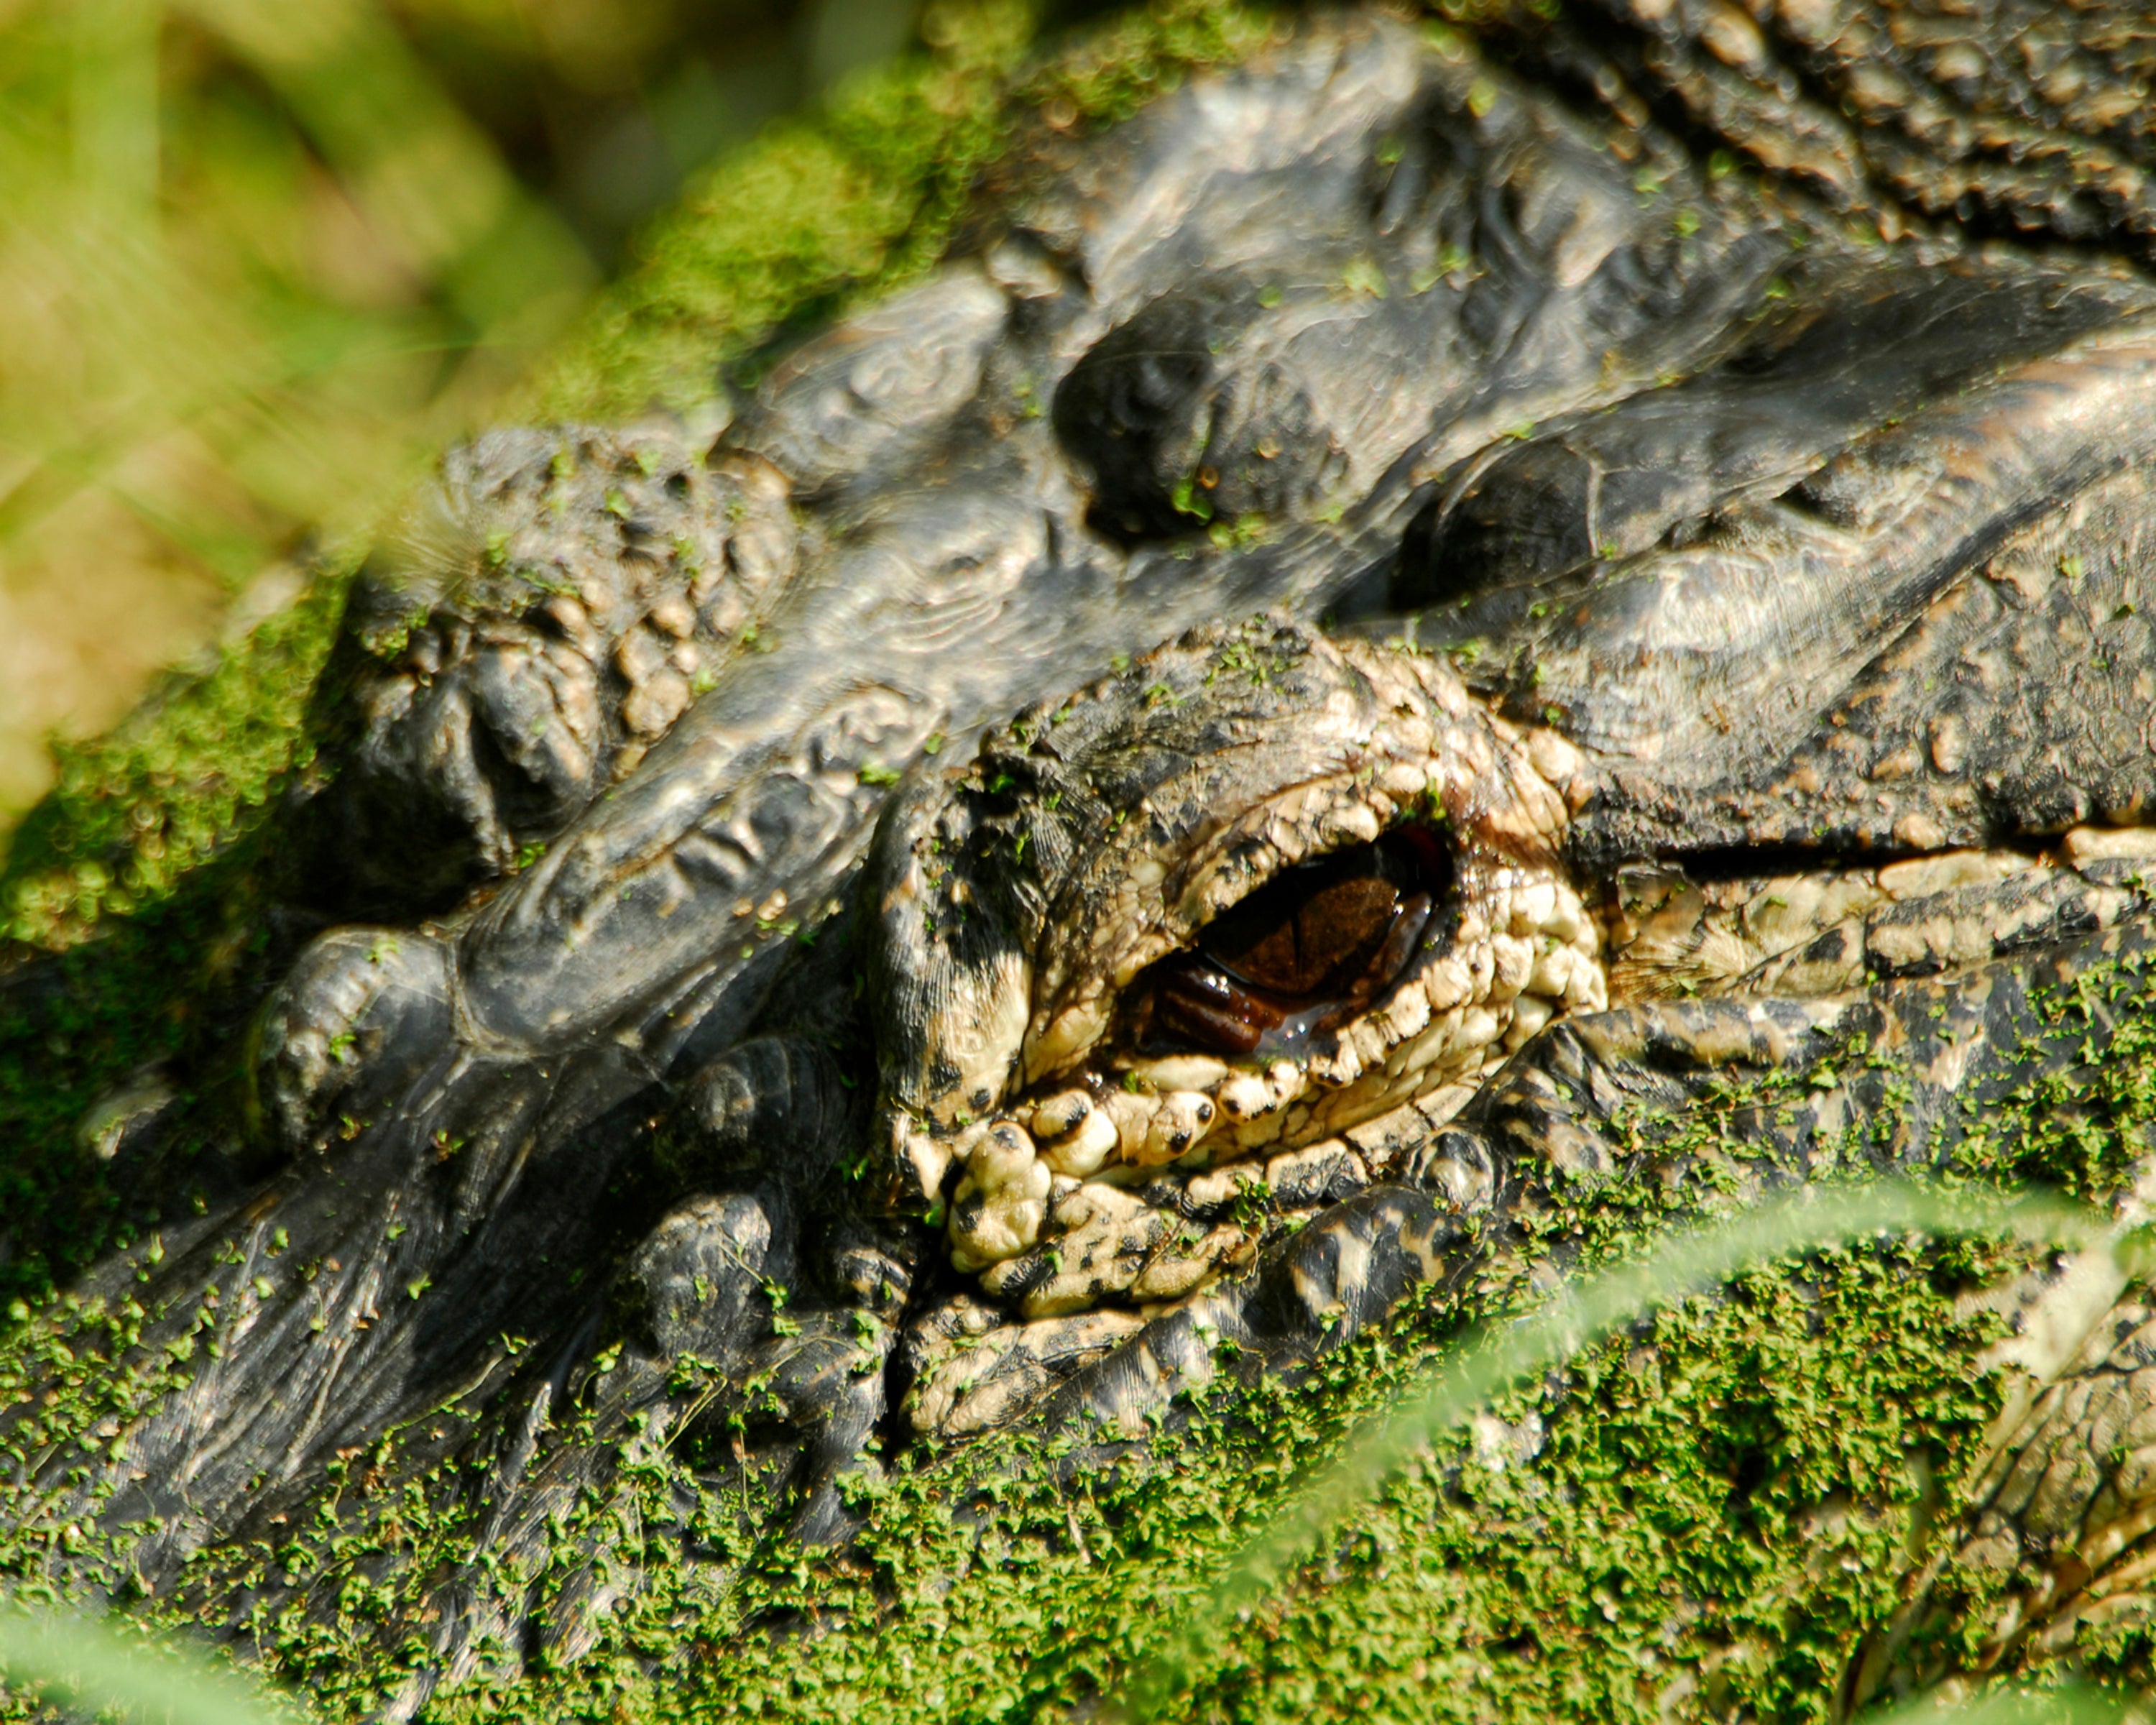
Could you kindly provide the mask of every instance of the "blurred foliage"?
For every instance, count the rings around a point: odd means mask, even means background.
[[[485,420],[618,259],[629,235],[716,151],[910,39],[916,0],[0,0],[0,823],[52,781],[38,734],[60,718],[93,730],[119,716],[154,665],[208,639],[233,596],[315,532],[348,532],[443,441]]]
[[[672,201],[685,178],[725,146],[743,141],[765,121],[809,103],[849,71],[888,59],[910,45],[919,0],[395,0],[397,20],[450,93],[496,139],[515,172],[542,192],[598,257],[610,259],[649,212]]]
[[[0,1604],[0,1671],[21,1702],[49,1719],[59,1717],[49,1709],[64,1698],[77,1718],[95,1709],[99,1717],[167,1725],[283,1725],[309,1717],[298,1705],[268,1693],[221,1661],[208,1660],[181,1639],[157,1636],[139,1624],[118,1616],[106,1621],[68,1611],[27,1611]]]
[[[596,276],[584,248],[506,169],[492,144],[429,76],[386,14],[363,0],[317,0],[305,8],[236,0],[166,7],[150,0],[49,0],[13,8],[0,39],[0,557],[8,588],[61,641],[71,620],[124,638],[134,620],[110,602],[154,603],[164,587],[193,587],[196,627],[311,526],[345,526],[421,453],[497,396],[530,349],[562,326]],[[80,675],[137,669],[115,641],[78,645]]]
[[[64,712],[107,724],[126,709],[158,660],[201,639],[245,583],[224,646],[291,597],[311,542],[348,536],[442,442],[500,412],[503,394],[585,300],[603,255],[699,159],[844,66],[846,51],[883,54],[904,42],[914,0],[718,0],[696,6],[631,0],[0,0],[0,811],[56,785],[21,834],[1,911],[8,932],[58,944],[107,907],[126,910],[207,852],[303,750],[296,723],[335,613],[325,602],[273,633],[267,655],[215,651],[116,732],[85,745],[38,737]],[[670,116],[665,172],[621,162],[625,129],[655,135]]]
[[[547,417],[624,417],[656,403],[682,410],[707,398],[718,383],[717,367],[785,325],[810,324],[922,271],[940,256],[980,174],[1009,142],[1019,116],[1047,113],[1065,130],[1111,123],[1196,67],[1240,58],[1269,38],[1281,14],[1229,0],[1154,0],[1014,76],[1031,40],[1088,10],[1082,3],[1045,8],[1035,0],[945,0],[926,9],[919,28],[932,56],[849,80],[840,102],[767,130],[754,149],[727,157],[692,184],[680,208],[645,236],[638,269],[600,300],[542,378],[533,410]]]

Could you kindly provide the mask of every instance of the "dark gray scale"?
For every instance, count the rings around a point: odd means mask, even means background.
[[[1576,740],[1635,762],[1650,777],[1702,786],[1757,773],[1846,686],[1855,655],[1895,632],[2012,532],[2103,476],[2147,458],[2145,320],[2156,304],[2148,288],[2106,275],[1958,267],[1850,281],[1698,377],[1650,392],[1469,465],[1434,501],[1402,567],[1402,598],[1424,604],[1416,638],[1452,648],[1466,676],[1522,718],[1557,723]]]
[[[1825,510],[1831,501],[1803,485],[1860,435],[2149,303],[2146,288],[2114,278],[2006,264],[1957,264],[1935,270],[1856,269],[1838,263],[1824,274],[1793,271],[1732,352],[1687,379],[1490,451],[1452,477],[1419,521],[1394,590],[1402,609],[1455,608],[1457,639],[1526,634],[1530,604],[1563,603],[1557,578],[1694,540],[1730,509],[1789,494]]]
[[[352,915],[452,908],[475,881],[512,872],[627,772],[717,676],[795,573],[797,535],[778,474],[752,460],[706,461],[704,449],[669,426],[497,431],[448,456],[437,481],[422,489],[356,577],[326,688],[342,698],[324,723],[335,779],[300,808],[294,843],[306,896]]]
[[[1695,824],[1729,844],[1804,841],[1848,849],[1868,841],[1911,850],[2006,839],[2032,842],[2084,824],[2140,825],[2156,803],[2156,778],[2149,766],[2152,702],[2156,702],[2156,640],[2150,636],[2151,571],[2156,569],[2156,496],[2145,465],[2123,467],[2013,535],[1924,608],[1800,737],[1784,762],[1752,786],[1730,788],[1694,812]]]
[[[1480,72],[1438,59],[1438,79],[1396,121],[1374,161],[1336,162],[1358,182],[1321,207],[1335,216],[1289,253],[1272,236],[1301,217],[1305,186],[1259,174],[1224,197],[1222,224],[1234,232],[1240,201],[1268,223],[1268,261],[1170,285],[1091,348],[1056,392],[1055,426],[1097,485],[1095,521],[1124,538],[1195,533],[1215,523],[1249,531],[1285,516],[1362,507],[1394,469],[1480,446],[1495,429],[1666,367],[1687,366],[1788,255],[1788,240],[1749,209],[1715,198],[1681,162],[1661,163],[1667,191],[1643,203],[1623,162],[1557,111],[1474,82]],[[1681,236],[1667,219],[1681,206],[1691,218]]]

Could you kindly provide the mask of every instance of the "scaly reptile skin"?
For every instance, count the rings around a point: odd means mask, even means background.
[[[668,425],[500,432],[454,454],[362,575],[328,686],[343,691],[331,752],[285,816],[300,950],[235,1050],[223,1191],[90,1288],[147,1287],[143,1359],[182,1336],[213,1289],[223,1348],[114,1445],[48,1450],[32,1481],[54,1520],[95,1522],[153,1589],[334,1496],[335,1458],[453,1399],[404,1460],[479,1459],[486,1540],[420,1615],[434,1657],[398,1706],[535,1640],[572,1656],[622,1580],[596,1559],[535,1630],[521,1582],[557,1512],[670,1433],[734,1410],[671,1387],[688,1354],[778,1406],[739,1466],[787,1489],[798,1538],[837,1539],[866,1440],[1159,1415],[1232,1338],[1248,1370],[1291,1371],[1470,1266],[1518,1250],[1553,1182],[1695,1177],[1612,1122],[1863,1038],[1907,1056],[1906,1087],[1855,1073],[1760,1121],[1745,1191],[1801,1183],[1822,1160],[1921,1169],[1950,1162],[1975,1102],[2102,1054],[2108,1015],[2056,1034],[2031,994],[2149,947],[2156,362],[2148,95],[2156,29],[2127,9],[1606,3],[1558,23],[1493,27],[1486,49],[1377,13],[1329,18],[1090,138],[1041,129],[993,179],[965,242],[932,278],[788,354],[712,445]],[[1983,1663],[2066,1645],[2075,1623],[2137,1601],[2156,1503],[2156,1368],[2138,1294],[2071,1274],[2025,1291],[2030,1391],[1962,1544],[2033,1576]],[[1907,1616],[1852,1650],[1848,1697],[1955,1676],[1901,1662],[1926,1605],[1918,1574]],[[593,1410],[589,1441],[542,1437],[572,1389]],[[162,1116],[146,1113],[119,1151],[153,1163]]]

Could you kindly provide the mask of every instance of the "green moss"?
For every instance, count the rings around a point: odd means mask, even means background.
[[[1108,1471],[1065,1477],[1055,1455],[1014,1440],[898,1457],[889,1478],[860,1487],[867,1530],[844,1562],[822,1560],[762,1537],[770,1483],[729,1468],[723,1440],[639,1456],[613,1486],[567,1505],[530,1587],[541,1615],[583,1584],[593,1542],[631,1586],[587,1656],[446,1690],[420,1716],[431,1721],[814,1719],[896,1721],[1062,1717],[1120,1696],[1170,1653],[1158,1716],[1254,1722],[1319,1717],[1498,1721],[1830,1717],[1850,1650],[1893,1613],[1912,1548],[1960,1507],[2001,1387],[1969,1366],[2000,1321],[1964,1294],[2028,1265],[2030,1250],[1985,1239],[1923,1246],[1904,1237],[1757,1270],[1716,1293],[1674,1302],[1496,1404],[1480,1433],[1447,1440],[1332,1527],[1318,1548],[1253,1609],[1220,1610],[1213,1594],[1225,1565],[1357,1432],[1457,1345],[1463,1325],[1513,1310],[1553,1261],[1573,1271],[1626,1258],[1678,1218],[1727,1204],[1712,1179],[1614,1213],[1587,1204],[1481,1286],[1432,1293],[1383,1335],[1363,1337],[1292,1388],[1271,1381],[1204,1402]],[[275,1673],[339,1717],[376,1706],[427,1653],[421,1599],[480,1532],[471,1472],[450,1460],[470,1417],[449,1404],[342,1463],[341,1490],[309,1526],[208,1558],[187,1599],[147,1604],[159,1621],[235,1628]],[[2156,1091],[2156,992],[2143,964],[2108,963],[2039,999],[2040,1017],[2068,1034],[2097,999],[2117,1019],[2112,1060],[1990,1105],[1960,1175],[2108,1188],[2140,1153]],[[10,1349],[0,1394],[56,1382],[41,1441],[105,1443],[215,1347],[216,1312],[198,1312],[187,1343],[128,1375],[101,1363],[142,1317],[59,1301],[32,1316]],[[1726,1086],[1681,1116],[1635,1112],[1620,1124],[1642,1149],[1702,1170],[1756,1157],[1760,1114],[1892,1068],[1851,1045],[1810,1066]],[[14,1507],[0,1485],[0,1574],[37,1574],[55,1543],[86,1536]],[[2133,1681],[2148,1675],[2148,1637],[2126,1626],[2091,1634],[2090,1662]],[[1990,1598],[1982,1579],[1948,1575],[1939,1596],[1967,1614],[1933,1634],[1953,1648]],[[583,1443],[613,1357],[562,1413],[560,1442]]]
[[[0,1261],[0,1302],[47,1293],[115,1241],[129,1193],[125,1181],[76,1139],[76,1126],[100,1093],[132,1073],[167,1059],[180,1049],[199,1009],[206,952],[231,931],[230,865],[226,863],[190,876],[184,889],[157,908],[115,924],[109,938],[42,961],[35,975],[0,992],[0,1230],[8,1250]]]
[[[169,1058],[202,1026],[219,979],[261,935],[250,863],[283,780],[312,756],[306,715],[341,603],[342,583],[332,573],[206,668],[173,678],[110,735],[59,751],[59,782],[18,832],[0,877],[0,1300],[45,1291],[114,1242],[129,1192],[119,1173],[76,1139],[77,1123],[102,1091]]]
[[[1320,1550],[1259,1608],[1204,1624],[1202,1657],[1172,1676],[1160,1716],[1257,1721],[1334,1717],[1506,1721],[1658,1719],[1666,1691],[1697,1676],[1715,1715],[1825,1719],[1848,1647],[1892,1609],[1907,1541],[1952,1494],[1997,1403],[1993,1384],[1969,1381],[1968,1355],[1994,1333],[1991,1320],[1955,1312],[1961,1279],[2002,1267],[1998,1250],[1895,1247],[1818,1257],[1669,1309],[1494,1410],[1513,1430],[1542,1429],[1537,1454],[1498,1462],[1504,1441],[1450,1440],[1331,1531]],[[1207,1598],[1224,1563],[1363,1418],[1410,1383],[1460,1315],[1438,1304],[1392,1336],[1348,1350],[1306,1384],[1236,1397],[1147,1446],[1117,1474],[1062,1485],[1048,1459],[1005,1445],[908,1462],[863,1497],[872,1517],[858,1553],[836,1565],[750,1542],[732,1487],[663,1461],[634,1470],[619,1495],[576,1504],[557,1529],[563,1555],[536,1579],[542,1602],[576,1578],[578,1541],[597,1531],[641,1583],[586,1659],[511,1681],[475,1681],[438,1698],[422,1717],[439,1721],[850,1719],[889,1721],[1058,1717],[1120,1691]],[[465,1550],[476,1528],[447,1474],[400,1480],[391,1443],[348,1463],[338,1508],[280,1543],[221,1554],[218,1597],[279,1674],[341,1717],[377,1703],[425,1648],[389,1626],[410,1621],[414,1584]],[[248,1604],[262,1579],[312,1581],[316,1609]],[[83,1430],[108,1400],[85,1399],[69,1425]],[[680,1557],[685,1532],[707,1554],[697,1565]]]
[[[1722,1293],[1671,1307],[1495,1410],[1516,1430],[1541,1423],[1538,1453],[1502,1468],[1456,1441],[1337,1527],[1320,1554],[1259,1609],[1203,1626],[1205,1654],[1161,1702],[1161,1716],[1246,1720],[1319,1717],[1483,1720],[1658,1718],[1674,1696],[1689,1717],[1828,1718],[1849,1650],[1892,1612],[1912,1543],[1957,1507],[1999,1390],[1969,1366],[1998,1322],[1959,1296],[2029,1261],[2022,1250],[1981,1240],[1920,1250],[1907,1241],[1759,1271]],[[1204,1609],[1221,1563],[1372,1410],[1388,1405],[1472,1318],[1515,1302],[1535,1267],[1522,1262],[1467,1301],[1435,1294],[1388,1336],[1366,1339],[1292,1391],[1272,1387],[1201,1410],[1190,1432],[1157,1442],[1152,1462],[1072,1488],[1016,1447],[907,1461],[873,1498],[867,1571],[806,1568],[791,1554],[769,1553],[697,1620],[709,1656],[662,1661],[656,1681],[623,1653],[664,1638],[679,1561],[668,1553],[612,1657],[530,1687],[441,1703],[442,1719],[531,1717],[580,1707],[593,1717],[715,1719],[757,1707],[793,1717],[835,1709],[871,1720],[1050,1716],[1122,1690],[1179,1618]],[[2143,963],[2104,963],[2034,1002],[2048,1034],[2072,1041],[2099,1005],[2113,1020],[2104,1061],[2035,1079],[1984,1107],[1958,1153],[1959,1176],[2107,1195],[2140,1156],[2156,1113],[2156,991]],[[1757,1158],[1758,1118],[1861,1079],[1892,1104],[1905,1080],[1892,1060],[1851,1041],[1811,1065],[1722,1086],[1678,1117],[1628,1110],[1616,1130],[1656,1163],[1707,1173]],[[1557,1207],[1542,1248],[1576,1268],[1623,1256],[1681,1215],[1726,1204],[1712,1178],[1674,1187],[1650,1179],[1613,1207],[1606,1182]],[[2148,1664],[2148,1638],[2124,1630],[2091,1652],[2099,1667],[2133,1677]],[[1840,1147],[1845,1167],[1862,1167],[1890,1120],[1861,1127]],[[1982,1621],[1980,1589],[1966,1583],[1963,1623]],[[975,1483],[1010,1470],[984,1501]]]
[[[173,675],[112,732],[86,742],[56,745],[57,783],[14,833],[0,877],[0,949],[60,951],[78,944],[106,919],[130,919],[167,904],[193,871],[257,828],[284,777],[312,758],[305,720],[341,608],[345,567],[327,567],[293,605],[270,618],[202,670]]]
[[[126,1429],[193,1378],[196,1357],[215,1348],[215,1303],[205,1301],[187,1335],[147,1357],[129,1358],[151,1315],[131,1298],[84,1300],[68,1294],[49,1302],[32,1320],[21,1301],[15,1302],[8,1346],[0,1355],[0,1405],[33,1410],[12,1429],[0,1461],[24,1467],[48,1450],[63,1446],[113,1455],[124,1454]],[[124,1599],[138,1590],[122,1561],[93,1548],[79,1521],[81,1507],[0,1491],[6,1520],[0,1538],[0,1574],[13,1578],[14,1595],[28,1603],[56,1597],[38,1579],[46,1563],[88,1555],[92,1577]]]

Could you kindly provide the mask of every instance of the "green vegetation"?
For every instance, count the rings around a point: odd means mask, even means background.
[[[690,410],[711,403],[724,367],[752,366],[756,350],[783,328],[814,321],[918,275],[941,255],[978,175],[1009,143],[1021,116],[1051,108],[1072,127],[1109,122],[1199,65],[1247,54],[1273,28],[1263,12],[1179,0],[1136,14],[1020,77],[1034,13],[1024,0],[947,0],[923,21],[936,52],[855,76],[822,112],[781,124],[710,169],[675,215],[646,239],[643,264],[600,299],[521,402],[504,411],[566,418],[624,417],[657,404]],[[110,911],[131,915],[163,902],[188,871],[251,831],[280,777],[311,756],[304,722],[351,558],[321,566],[308,600],[227,650],[211,670],[183,675],[110,738],[64,751],[62,782],[25,823],[0,872],[0,943],[50,951],[76,943]]]
[[[306,715],[342,600],[333,572],[205,671],[176,677],[108,737],[59,751],[59,783],[18,830],[0,891],[0,1210],[11,1250],[0,1262],[0,1299],[49,1289],[113,1241],[125,1194],[107,1165],[76,1142],[75,1125],[101,1091],[171,1056],[202,1029],[223,980],[261,946],[255,857],[272,803],[286,777],[311,757]]]
[[[1752,1218],[1711,1179],[1667,1188],[1648,1173],[1631,1207],[1585,1183],[1536,1250],[1340,1352],[1298,1385],[1229,1389],[1137,1442],[1114,1468],[1065,1477],[1057,1455],[1011,1441],[905,1457],[857,1494],[869,1522],[857,1550],[833,1562],[764,1536],[764,1490],[726,1466],[724,1434],[632,1455],[616,1486],[572,1507],[530,1586],[542,1609],[578,1591],[594,1541],[630,1588],[585,1655],[472,1679],[434,1698],[429,1721],[1054,1717],[1104,1698],[1147,1716],[1228,1719],[1656,1720],[1672,1696],[1713,1717],[1829,1719],[1848,1651],[1892,1611],[1912,1546],[1959,1507],[2003,1388],[1969,1367],[2001,1321],[1964,1295],[2029,1264],[2035,1250],[1997,1230],[2018,1214],[1984,1197],[1829,1183],[1810,1208]],[[471,1549],[476,1513],[432,1435],[461,1419],[450,1405],[346,1461],[337,1500],[275,1541],[218,1553],[185,1598],[141,1604],[151,1621],[226,1626],[331,1717],[377,1705],[427,1653],[411,1626],[429,1580]],[[2031,1085],[1986,1111],[1963,1179],[1998,1171],[2103,1203],[2143,1153],[2156,1112],[2156,988],[2141,964],[2101,966],[2044,1003],[2053,1030],[2071,1039],[2099,999],[2123,1025],[2107,1067]],[[36,1311],[0,1362],[0,1398],[54,1384],[39,1441],[105,1440],[216,1346],[218,1313],[205,1306],[186,1341],[129,1379],[106,1366],[143,1314],[59,1300]],[[1851,1045],[1807,1068],[1721,1088],[1681,1117],[1621,1116],[1620,1135],[1664,1161],[1750,1160],[1758,1114],[1830,1093],[1876,1058]],[[0,1572],[34,1578],[55,1547],[89,1556],[81,1522],[27,1515],[0,1490]],[[2003,1578],[1947,1568],[1945,1651],[1971,1653]],[[2093,1674],[2139,1686],[2156,1675],[2156,1639],[2128,1625],[2079,1650]],[[1503,1321],[1543,1295],[1554,1267],[1620,1266],[1614,1281],[1577,1286],[1534,1337]],[[1466,1376],[1367,1451],[1373,1418],[1392,1417],[1444,1359]],[[1625,1271],[1688,1215],[1723,1226]],[[1795,1249],[1804,1255],[1737,1274],[1714,1293],[1681,1292],[1741,1261]],[[559,1434],[575,1442],[613,1362],[604,1358]],[[1466,1432],[1452,1422],[1524,1368]],[[2040,1235],[2071,1238],[2075,1228],[2036,1205]],[[1637,1301],[1661,1309],[1593,1339]],[[1927,1245],[1911,1228],[1984,1230]]]
[[[1957,1482],[1934,1471],[1996,1411],[1984,1388],[1955,1383],[1963,1352],[1995,1332],[1980,1319],[1936,1327],[1943,1294],[2008,1261],[2005,1239],[1953,1252],[1919,1247],[1907,1230],[2007,1230],[2042,1245],[2078,1243],[2101,1219],[2054,1204],[2003,1204],[1892,1181],[1745,1214],[1566,1289],[1533,1324],[1496,1327],[1445,1349],[1433,1375],[1425,1327],[1354,1350],[1296,1393],[1243,1395],[1200,1410],[1190,1430],[1138,1447],[1118,1474],[1059,1483],[1052,1458],[978,1452],[911,1468],[870,1494],[865,1561],[835,1569],[749,1545],[729,1597],[698,1597],[662,1539],[645,1551],[657,1589],[619,1627],[616,1658],[536,1684],[488,1685],[449,1700],[429,1717],[697,1720],[737,1717],[1037,1717],[1099,1695],[1111,1717],[1656,1718],[1667,1685],[1713,1644],[1716,1711],[1750,1705],[1774,1717],[1822,1717],[1851,1640],[1892,1607],[1906,1539]],[[105,1706],[161,1704],[178,1718],[245,1718],[249,1698],[226,1677],[143,1655],[118,1634],[78,1621],[0,1618],[0,1666]],[[383,1676],[298,1621],[255,1625],[283,1666],[311,1638],[312,1687],[344,1702],[380,1697]],[[2117,1706],[2070,1687],[1896,1712],[1906,1718],[2115,1720]],[[408,1490],[401,1537],[455,1546]],[[636,1510],[667,1517],[665,1466],[647,1470]],[[395,1596],[347,1584],[340,1603],[361,1624]],[[726,1539],[727,1507],[704,1490],[696,1533]],[[303,1532],[264,1566],[290,1573],[315,1561]],[[738,1645],[685,1661],[683,1641],[705,1650],[746,1627]],[[639,1651],[671,1667],[657,1684],[632,1662]],[[1797,1270],[1759,1267],[1797,1251],[1814,1255]],[[1818,1506],[1840,1496],[1851,1513],[1823,1522]],[[1311,1481],[1308,1461],[1331,1450],[1339,1461]],[[1717,1300],[1688,1291],[1738,1275]],[[1859,1397],[1881,1417],[1849,1420]]]
[[[239,649],[223,651],[207,670],[174,675],[115,731],[86,743],[55,745],[59,782],[13,834],[0,901],[0,937],[19,947],[58,952],[79,944],[108,918],[131,919],[167,904],[197,869],[255,829],[286,776],[312,761],[307,713],[341,611],[342,568],[326,567],[295,603],[263,622]]]
[[[10,1675],[26,1690],[33,1685],[51,1702],[121,1718],[157,1721],[159,1725],[265,1725],[304,1717],[296,1707],[278,1706],[258,1688],[206,1662],[187,1656],[173,1643],[156,1641],[124,1619],[108,1625],[72,1614],[36,1614],[0,1609],[0,1674]]]
[[[598,275],[574,236],[518,182],[491,141],[430,75],[398,20],[449,7],[341,0],[292,8],[228,0],[8,0],[0,8],[0,824],[47,783],[34,739],[63,715],[108,723],[151,665],[205,637],[232,598],[258,610],[280,584],[279,566],[313,536],[349,536],[458,429],[485,416],[583,302]]]

